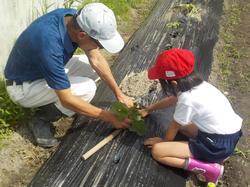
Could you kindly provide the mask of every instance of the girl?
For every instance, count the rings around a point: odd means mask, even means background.
[[[233,110],[229,102],[223,94],[216,88],[204,80],[194,72],[194,68],[195,60],[192,52],[184,49],[174,48],[163,52],[157,57],[155,65],[148,72],[149,79],[160,79],[163,88],[169,85],[173,91],[175,96],[167,97],[157,103],[151,105],[140,111],[141,115],[145,117],[152,111],[176,104],[176,106],[172,122],[169,125],[164,138],[155,137],[145,140],[144,144],[152,148],[152,155],[154,159],[163,164],[170,166],[197,172],[201,174],[207,182],[212,182],[217,183],[223,172],[223,166],[219,164],[226,158],[233,153],[235,147],[241,135],[241,130],[242,120]],[[178,131],[190,137],[189,142],[181,141],[173,141]]]

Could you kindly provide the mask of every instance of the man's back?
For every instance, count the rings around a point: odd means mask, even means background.
[[[67,81],[63,71],[63,67],[66,63],[71,57],[77,46],[73,44],[67,33],[67,30],[64,23],[64,16],[68,15],[72,15],[77,11],[73,9],[57,9],[41,17],[36,20],[20,35],[15,44],[10,54],[5,70],[5,77],[8,79],[18,81],[30,81],[45,78],[52,87],[56,83],[53,81],[51,81],[53,75],[50,75],[53,70],[59,74],[61,74],[59,78],[65,79]]]

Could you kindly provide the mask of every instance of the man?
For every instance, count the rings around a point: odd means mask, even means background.
[[[10,54],[5,70],[6,84],[8,93],[13,101],[25,107],[32,108],[39,108],[29,122],[29,126],[37,144],[44,147],[52,147],[58,143],[50,129],[53,122],[65,115],[71,116],[75,113],[100,119],[110,123],[116,128],[128,128],[127,120],[120,122],[117,118],[114,113],[94,106],[89,103],[95,95],[96,88],[95,81],[98,77],[96,73],[104,80],[111,89],[118,100],[129,106],[133,105],[132,99],[124,95],[119,88],[113,77],[110,69],[105,59],[98,49],[103,48],[112,53],[118,52],[124,47],[124,42],[117,30],[116,20],[112,10],[100,3],[90,3],[78,12],[73,9],[58,9],[43,16],[34,21],[18,38]],[[79,47],[85,52],[86,56],[78,56],[71,58],[77,47]]]

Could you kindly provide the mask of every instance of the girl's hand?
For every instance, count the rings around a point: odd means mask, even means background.
[[[149,113],[147,109],[145,108],[146,109],[139,110],[139,114],[143,117],[146,117]]]
[[[155,137],[153,138],[149,138],[144,141],[144,145],[149,146],[147,147],[152,147],[153,145],[157,143],[163,142],[165,141],[161,138],[159,137]]]

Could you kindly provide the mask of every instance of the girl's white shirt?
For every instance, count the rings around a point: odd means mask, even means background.
[[[242,118],[235,113],[230,103],[226,97],[217,88],[205,81],[192,89],[192,90],[180,93],[178,96],[178,100],[175,111],[174,116],[175,121],[182,125],[187,125],[191,123],[195,124],[198,128],[202,132],[221,134],[231,134],[236,132],[240,130],[242,125]]]

